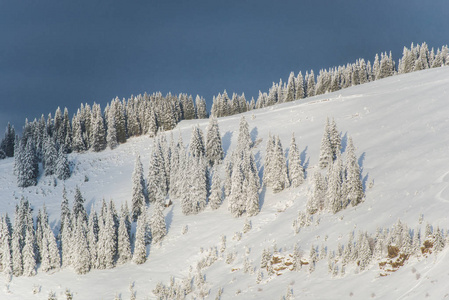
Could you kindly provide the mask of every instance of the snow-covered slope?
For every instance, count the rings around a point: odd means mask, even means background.
[[[40,272],[34,277],[15,277],[9,284],[1,277],[0,299],[45,299],[51,289],[61,300],[66,287],[74,293],[74,299],[112,299],[119,293],[124,300],[130,297],[129,284],[133,283],[138,299],[154,298],[152,291],[158,282],[168,283],[171,275],[178,281],[188,276],[190,268],[195,276],[197,262],[206,255],[210,247],[221,247],[221,236],[226,235],[226,251],[212,266],[203,269],[211,299],[215,298],[219,288],[223,288],[222,299],[279,299],[291,287],[296,299],[362,299],[371,298],[394,299],[439,299],[449,296],[447,265],[449,261],[448,249],[426,258],[411,258],[397,271],[383,278],[377,261],[373,261],[367,270],[357,273],[355,265],[347,265],[345,275],[332,276],[328,272],[327,259],[319,261],[315,271],[310,274],[305,266],[300,272],[280,271],[283,275],[269,277],[266,273],[258,285],[256,281],[263,248],[277,247],[280,256],[288,256],[297,243],[307,259],[311,245],[326,246],[329,252],[346,243],[350,232],[366,231],[374,235],[377,227],[390,228],[400,219],[411,228],[420,226],[423,233],[426,221],[445,230],[449,229],[449,118],[449,68],[445,67],[392,77],[328,94],[245,113],[253,140],[264,139],[253,151],[259,168],[263,166],[266,140],[270,132],[280,136],[284,148],[288,147],[293,131],[295,136],[307,174],[307,180],[302,186],[275,194],[269,189],[261,192],[261,213],[251,218],[252,228],[239,239],[233,239],[236,232],[242,232],[246,218],[234,219],[227,209],[227,201],[215,212],[209,208],[195,216],[184,216],[177,201],[165,211],[168,233],[161,246],[149,246],[149,260],[141,266],[130,263],[108,270],[94,270],[85,275],[76,275],[72,269],[63,269],[51,274]],[[0,212],[13,216],[15,205],[23,194],[36,210],[45,203],[48,210],[51,226],[57,226],[64,183],[71,201],[77,184],[86,198],[86,208],[99,210],[102,199],[113,199],[118,205],[131,199],[131,178],[136,154],[140,153],[145,170],[147,170],[153,139],[143,136],[131,140],[115,149],[97,153],[71,154],[70,159],[74,164],[72,177],[65,182],[58,182],[56,188],[50,178],[40,177],[38,186],[24,189],[17,188],[13,174],[13,159],[0,160]],[[341,134],[344,149],[349,135],[353,138],[366,190],[366,200],[356,207],[350,207],[334,215],[326,212],[315,216],[312,225],[295,234],[292,225],[300,210],[304,210],[312,175],[318,167],[319,150],[326,117],[334,117]],[[225,151],[229,154],[236,145],[240,115],[218,119]],[[208,120],[182,121],[173,132],[175,139],[181,133],[185,144],[189,142],[192,125],[199,124],[204,131]],[[246,257],[251,263],[253,274],[245,274],[242,269]],[[226,263],[226,255],[234,252],[236,256],[231,264]],[[187,224],[188,233],[181,233]],[[421,214],[424,221],[420,224]]]

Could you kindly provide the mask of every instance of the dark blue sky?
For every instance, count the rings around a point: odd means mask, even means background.
[[[31,120],[43,114],[54,113],[57,107],[69,107],[70,117],[82,102],[104,104],[116,96],[128,98],[132,94],[162,92],[198,94],[205,97],[210,108],[212,96],[222,91],[245,93],[248,100],[257,96],[259,90],[267,91],[273,81],[286,80],[290,72],[313,70],[345,64],[361,57],[372,61],[376,53],[392,50],[394,59],[398,60],[404,46],[425,41],[432,47],[438,48],[449,43],[449,4],[448,0],[432,1],[352,1],[267,1],[263,0],[245,1],[149,1],[44,1],[0,1],[0,133],[10,120],[19,131],[27,117]]]

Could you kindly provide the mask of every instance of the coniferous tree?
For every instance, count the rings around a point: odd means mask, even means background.
[[[11,242],[12,258],[12,262],[13,272],[14,276],[21,276],[23,273],[23,265],[22,244],[22,239],[23,235],[21,226],[20,221],[17,225],[15,224]]]
[[[6,278],[7,282],[9,282],[10,281],[13,274],[13,267],[11,247],[11,238],[9,233],[6,229],[6,223],[5,221],[3,229],[7,231],[3,233],[2,246],[1,244],[2,253],[2,271]]]
[[[38,163],[36,155],[36,151],[32,140],[28,139],[25,147],[20,151],[23,151],[18,157],[20,160],[19,164],[15,167],[18,175],[18,187],[27,187],[32,186],[37,184],[38,168]]]
[[[131,199],[132,205],[132,219],[135,221],[142,212],[144,208],[146,200],[145,199],[145,181],[143,175],[143,169],[142,164],[140,160],[140,155],[137,155],[136,157],[134,169],[132,177],[132,201]]]
[[[196,98],[195,103],[196,101],[196,108],[197,114],[196,112],[197,118],[198,119],[206,119],[208,116],[206,106],[206,102],[204,98],[197,95]]]
[[[223,160],[224,154],[218,124],[217,119],[211,116],[207,130],[206,152],[206,156],[208,160],[210,165],[214,165],[215,163],[219,163]]]
[[[333,155],[332,146],[330,139],[330,129],[329,118],[327,118],[325,127],[321,143],[320,152],[319,164],[320,168],[325,168],[331,163],[333,159]]]
[[[52,175],[56,172],[56,168],[58,156],[58,152],[57,151],[56,146],[52,138],[47,136],[48,137],[44,140],[43,147],[43,164],[45,171],[44,173],[46,177],[47,176]]]
[[[190,142],[189,147],[190,154],[194,157],[201,157],[205,155],[205,150],[204,143],[203,134],[199,126],[196,126],[192,128],[191,138]]]
[[[98,257],[98,244],[99,228],[98,217],[96,212],[93,208],[93,204],[89,215],[89,216],[87,232],[87,238],[88,246],[90,254],[90,264],[91,268],[97,268],[99,264]]]
[[[88,242],[87,231],[87,224],[82,218],[78,218],[76,227],[75,231],[74,242],[74,252],[73,265],[75,270],[77,274],[84,274],[90,271],[91,265],[91,260]]]
[[[245,184],[246,182],[246,205],[245,209],[248,216],[253,216],[258,214],[260,209],[259,204],[259,192],[260,182],[259,184],[260,179],[258,173],[254,160],[252,153],[250,153],[246,159],[247,162],[246,165],[247,170]]]
[[[332,155],[333,153],[332,159],[335,160],[337,156],[337,152],[340,152],[341,150],[341,139],[340,134],[337,128],[336,123],[334,119],[332,119],[332,123],[330,124],[329,131],[329,137],[331,145],[332,151]]]
[[[263,183],[267,186],[272,186],[273,182],[273,176],[272,178],[274,157],[275,145],[275,137],[270,135],[272,134],[270,133],[268,138],[267,141],[266,149],[266,153],[264,161],[264,166]]]
[[[76,152],[82,152],[86,150],[86,144],[83,135],[82,127],[79,115],[81,114],[78,110],[78,115],[75,115],[72,119],[72,128],[73,126],[72,133],[72,150]]]
[[[115,260],[117,251],[117,238],[116,231],[117,233],[116,225],[114,219],[114,213],[110,207],[101,217],[100,215],[99,226],[98,249],[98,254],[99,268],[103,269],[106,268],[110,268],[114,267]]]
[[[213,170],[212,177],[212,181],[210,194],[209,199],[210,207],[215,210],[219,208],[222,202],[222,192],[223,194],[222,187],[220,177],[218,173],[218,169],[217,165],[215,165]]]
[[[149,170],[148,174],[147,183],[148,198],[151,203],[158,201],[162,203],[164,202],[167,194],[167,178],[165,170],[165,166],[164,157],[162,151],[161,146],[159,141],[155,141],[153,147],[153,151],[150,158]]]
[[[237,145],[237,150],[240,151],[248,151],[252,146],[252,142],[249,130],[249,126],[244,116],[240,117],[239,130]]]
[[[93,151],[97,152],[101,151],[105,149],[107,144],[106,141],[106,133],[104,125],[104,119],[102,115],[101,110],[99,105],[94,105],[93,109],[91,129],[91,134],[90,139],[91,147]]]
[[[341,156],[338,152],[336,161],[332,164],[330,168],[329,167],[328,183],[326,195],[328,206],[331,212],[335,214],[343,208],[342,195],[342,177],[343,167],[341,159]]]
[[[129,221],[128,217],[130,217],[125,213],[127,212],[123,209],[121,214],[119,227],[118,232],[118,257],[117,262],[118,264],[122,264],[127,262],[132,259],[131,258],[131,246],[130,237],[128,229],[127,221]]]
[[[152,243],[156,244],[160,242],[166,234],[167,232],[165,218],[163,214],[163,206],[159,203],[157,203],[154,209],[153,214],[150,221],[151,234],[152,238]]]
[[[295,99],[301,99],[305,97],[304,90],[304,80],[301,72],[299,72],[298,76],[297,76],[295,84],[296,90],[295,89],[296,94],[295,95]]]
[[[36,273],[36,267],[35,246],[34,237],[32,228],[30,229],[27,228],[25,238],[25,244],[23,250],[23,275],[26,276],[34,276]]]
[[[136,235],[135,240],[133,258],[133,262],[137,264],[141,264],[145,262],[146,260],[146,218],[145,214],[141,214],[138,218],[137,223]]]
[[[285,102],[290,102],[294,100],[295,100],[296,93],[295,80],[294,74],[292,71],[288,79],[287,88],[287,93],[286,97]]]
[[[4,153],[6,157],[13,157],[14,155],[15,141],[15,130],[13,125],[12,127],[10,123],[8,123],[5,133],[4,139],[1,141],[0,148]]]
[[[348,202],[350,202],[352,206],[356,206],[358,204],[363,201],[364,193],[363,189],[363,185],[361,181],[360,170],[355,154],[355,150],[352,139],[350,136],[348,143],[347,155],[346,170],[347,177],[346,184]]]
[[[313,182],[313,186],[310,194],[308,200],[306,208],[308,213],[311,214],[315,214],[319,210],[323,209],[325,201],[326,193],[326,188],[324,180],[321,174],[322,173],[317,172],[315,174],[314,172]]]
[[[74,247],[73,242],[73,237],[74,231],[72,225],[72,220],[76,220],[71,214],[67,214],[61,221],[61,229],[60,233],[61,235],[60,240],[62,260],[62,266],[64,267],[72,264],[72,256]]]
[[[107,145],[110,149],[114,149],[118,146],[117,133],[117,128],[115,114],[115,107],[111,105],[111,109],[108,114],[107,126],[108,124],[107,130],[107,134],[106,139]]]
[[[73,215],[75,219],[78,219],[80,217],[87,221],[87,214],[85,209],[84,206],[85,199],[84,199],[78,186],[76,186],[74,199],[73,208]],[[77,224],[73,224],[74,226]]]
[[[56,175],[58,179],[63,180],[67,180],[70,176],[70,168],[68,158],[66,153],[64,151],[62,146],[59,150],[56,163],[55,175]]]
[[[293,133],[292,137],[289,150],[288,157],[288,169],[290,181],[292,187],[297,187],[304,182],[304,169],[301,164],[301,161],[299,152],[296,143],[295,138]]]
[[[287,167],[284,154],[282,145],[280,140],[277,135],[275,138],[275,143],[273,151],[272,166],[271,170],[272,174],[273,190],[275,193],[281,191],[290,185],[287,171]]]

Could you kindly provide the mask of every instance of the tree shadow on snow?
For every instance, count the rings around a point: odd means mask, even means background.
[[[347,132],[345,132],[345,133],[341,138],[341,153],[345,152],[346,151],[348,138]]]
[[[369,178],[369,173],[367,174],[364,176],[363,175],[362,184],[364,193],[366,192],[367,188],[366,186]]]
[[[306,146],[302,152],[300,154],[300,158],[302,165],[302,166],[304,170],[304,177],[307,178],[307,170],[310,162],[310,158],[307,157],[307,154],[308,146]],[[306,159],[307,158],[307,161]]]
[[[366,154],[366,152],[363,152],[360,156],[358,160],[358,163],[360,168],[361,174],[363,171],[363,164],[365,160]]]
[[[258,135],[258,131],[257,127],[254,127],[251,131],[250,133],[251,141],[254,145],[254,143],[257,139]]]
[[[227,131],[222,138],[222,144],[223,150],[225,154],[226,157],[228,153],[228,151],[230,146],[233,133],[234,132],[228,131]]]
[[[265,199],[266,189],[266,188],[267,187],[263,186],[259,194],[259,211],[261,211],[263,207]]]
[[[171,207],[170,210],[165,217],[165,220],[167,232],[168,232],[171,226],[173,219],[173,205],[169,206]]]
[[[263,169],[262,162],[262,158],[259,150],[255,155],[254,157],[257,169],[259,169],[259,176],[261,179],[261,172],[262,174],[264,173],[260,171],[262,170],[260,169]]]

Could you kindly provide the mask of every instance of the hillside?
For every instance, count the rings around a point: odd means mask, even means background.
[[[449,210],[449,125],[447,117],[449,113],[449,68],[443,67],[391,77],[327,94],[252,111],[245,114],[253,141],[263,139],[253,151],[259,171],[263,167],[266,140],[270,132],[279,135],[285,149],[289,144],[291,135],[294,131],[306,174],[306,182],[298,188],[275,194],[269,189],[264,189],[260,196],[261,211],[257,216],[251,217],[252,230],[233,240],[235,233],[243,230],[245,217],[235,219],[229,212],[226,199],[218,210],[213,211],[208,207],[198,215],[184,216],[178,201],[165,210],[168,233],[161,246],[149,246],[148,261],[142,265],[130,263],[107,270],[94,270],[85,275],[76,275],[72,269],[62,269],[51,274],[40,272],[34,277],[15,277],[9,284],[1,277],[0,299],[47,299],[49,291],[54,291],[59,299],[64,299],[63,292],[68,287],[74,294],[74,299],[113,299],[118,292],[123,300],[130,297],[129,285],[133,282],[138,299],[153,299],[152,291],[158,282],[169,284],[170,275],[179,281],[188,276],[190,267],[195,276],[197,263],[211,247],[221,248],[221,236],[226,235],[226,251],[214,264],[202,270],[212,300],[222,287],[222,299],[278,299],[291,288],[296,299],[357,299],[378,298],[405,299],[442,298],[447,297],[446,283],[449,277],[445,267],[449,262],[447,247],[437,255],[417,258],[411,257],[401,268],[387,276],[380,276],[379,261],[373,260],[366,270],[359,272],[353,262],[348,265],[344,275],[331,276],[328,272],[327,259],[318,261],[314,272],[310,273],[305,266],[299,273],[280,269],[282,275],[268,277],[266,271],[260,283],[256,282],[263,249],[277,247],[280,258],[292,253],[296,243],[307,259],[312,244],[319,247],[323,244],[330,251],[336,250],[339,243],[347,244],[349,232],[366,231],[374,237],[377,227],[390,228],[400,220],[413,229],[419,226],[423,235],[426,222],[447,232],[449,225],[447,214]],[[79,186],[86,200],[86,209],[100,210],[102,199],[113,199],[117,206],[131,198],[131,177],[136,154],[140,154],[146,176],[153,139],[146,136],[131,139],[116,149],[96,153],[70,154],[69,158],[73,165],[73,175],[64,183],[59,181],[54,188],[52,179],[41,177],[37,186],[23,189],[17,188],[13,171],[14,159],[0,160],[0,211],[13,217],[16,204],[23,194],[37,211],[45,202],[48,212],[51,226],[56,229],[59,219],[63,185],[67,188],[69,200],[73,200],[75,186]],[[315,216],[311,226],[303,228],[296,235],[292,226],[300,209],[304,211],[313,173],[318,169],[319,150],[326,117],[334,118],[341,133],[344,149],[349,135],[353,139],[366,190],[366,201],[355,207],[350,207],[334,215],[325,211]],[[218,119],[224,150],[228,155],[236,146],[240,114]],[[204,132],[209,120],[193,120],[180,122],[173,131],[175,141],[180,133],[186,145],[190,141],[191,127],[199,123]],[[245,257],[251,264],[253,274],[243,273]],[[235,258],[229,265],[225,261],[229,253],[235,253]],[[187,224],[187,233],[181,233]],[[40,291],[33,295],[33,288]]]

